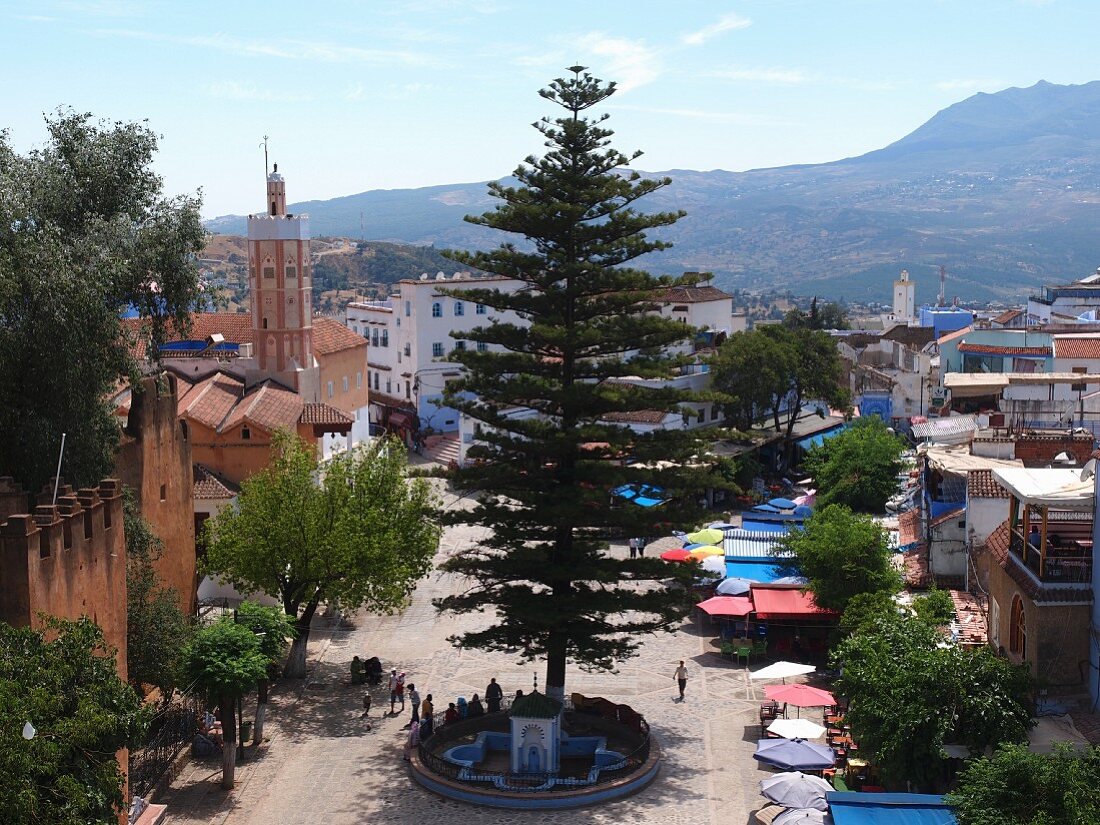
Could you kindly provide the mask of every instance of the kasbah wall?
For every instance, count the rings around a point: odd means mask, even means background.
[[[163,545],[161,556],[154,565],[161,581],[179,594],[181,609],[188,614],[195,613],[197,590],[194,520],[192,454],[185,427],[177,418],[177,383],[174,375],[164,374],[142,378],[141,391],[131,393],[130,409],[116,458],[116,474],[125,486],[131,489],[141,513]]]

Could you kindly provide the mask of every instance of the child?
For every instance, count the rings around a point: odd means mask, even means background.
[[[365,693],[364,694],[362,702],[364,711],[361,718],[368,718],[371,707],[372,698],[369,692]],[[366,727],[368,731],[372,730],[372,726],[369,720]]]

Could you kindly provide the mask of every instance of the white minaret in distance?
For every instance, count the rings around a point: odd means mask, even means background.
[[[256,380],[271,377],[298,391],[306,401],[318,401],[320,392],[318,370],[312,354],[312,323],[309,225],[307,215],[287,215],[285,183],[275,164],[273,171],[267,175],[265,214],[250,215],[248,219],[248,241],[251,313],[252,317],[254,357],[258,366],[258,374],[249,378]]]
[[[916,315],[915,295],[915,283],[909,280],[909,274],[907,270],[902,270],[899,279],[894,281],[893,292],[893,315],[895,320],[909,323]]]

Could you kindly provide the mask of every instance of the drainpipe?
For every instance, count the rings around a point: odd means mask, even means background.
[[[1091,699],[1091,711],[1096,712],[1100,706],[1100,574],[1100,524],[1096,517],[1095,496],[1100,494],[1100,474],[1094,474],[1094,511],[1092,560],[1093,564],[1091,581],[1093,598],[1089,637],[1089,691]]]

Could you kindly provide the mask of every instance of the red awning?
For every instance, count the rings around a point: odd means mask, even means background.
[[[812,593],[803,591],[800,586],[785,587],[762,585],[752,585],[751,594],[758,619],[797,619],[810,617],[825,619],[839,615],[836,611],[820,608],[814,600]]]
[[[388,426],[407,428],[411,425],[411,416],[407,413],[398,411],[390,414],[387,422]]]
[[[730,617],[741,618],[752,612],[754,607],[752,599],[746,596],[717,596],[699,603],[697,607],[712,617]]]

